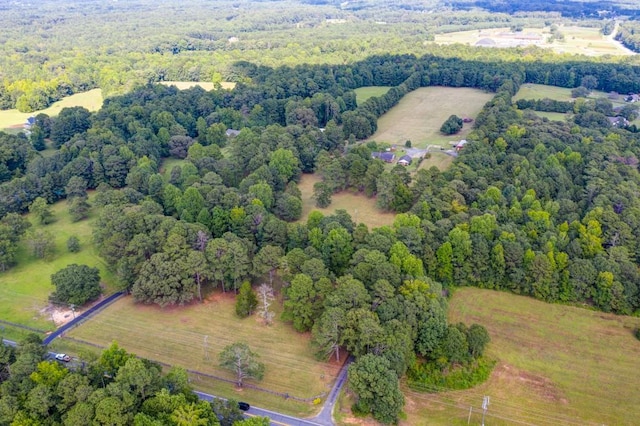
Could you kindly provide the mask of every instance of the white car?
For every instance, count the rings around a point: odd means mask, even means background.
[[[71,357],[69,355],[62,353],[60,353],[55,355],[55,359],[60,361],[67,362],[71,361]]]

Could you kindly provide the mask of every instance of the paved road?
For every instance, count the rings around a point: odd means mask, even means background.
[[[122,292],[118,292],[109,296],[92,307],[86,311],[79,315],[69,322],[56,330],[44,338],[43,344],[47,345],[51,343],[54,339],[58,337],[66,331],[74,327],[80,323],[104,308],[125,294]]]
[[[309,420],[297,418],[268,410],[252,406],[246,413],[247,415],[254,416],[261,416],[270,418],[273,425],[309,426],[323,426],[312,419]],[[193,391],[199,398],[207,401],[211,401],[215,398],[220,398],[213,395],[197,391]]]
[[[322,425],[334,425],[333,418],[333,410],[338,396],[347,378],[348,367],[353,360],[353,357],[349,357],[343,366],[332,389],[329,394],[322,409],[318,415],[310,420]]]

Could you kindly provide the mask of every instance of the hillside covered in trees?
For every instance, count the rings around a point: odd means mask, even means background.
[[[354,408],[386,422],[394,422],[402,405],[397,379],[408,371],[410,382],[420,384],[449,367],[472,365],[468,384],[487,376],[490,366],[481,356],[488,337],[481,327],[447,324],[445,295],[451,287],[467,285],[511,291],[548,301],[586,305],[618,313],[634,313],[640,308],[637,242],[640,220],[638,159],[640,149],[638,129],[611,127],[602,103],[580,100],[571,123],[552,122],[516,108],[511,99],[523,82],[575,87],[588,80],[600,91],[640,92],[640,68],[626,65],[575,61],[526,63],[410,55],[384,55],[348,65],[310,65],[274,69],[245,62],[233,65],[243,81],[233,91],[193,89],[145,85],[125,95],[108,99],[101,110],[93,115],[80,108],[64,109],[57,118],[38,116],[35,127],[58,148],[54,154],[43,158],[25,137],[3,134],[0,194],[0,263],[5,270],[15,262],[15,243],[25,229],[19,216],[39,197],[51,202],[96,188],[94,204],[101,212],[93,234],[101,255],[117,276],[120,288],[130,291],[138,301],[162,306],[187,303],[213,288],[236,292],[244,281],[279,272],[284,283],[284,318],[299,332],[310,331],[319,357],[340,356],[343,348],[358,357],[349,382],[354,390],[368,388],[366,371],[377,371],[387,383],[372,400],[363,396]],[[420,170],[412,176],[404,167],[387,168],[371,155],[377,143],[356,143],[374,133],[378,118],[411,90],[429,85],[479,88],[496,94],[476,119],[468,144],[448,171]],[[300,223],[301,195],[296,183],[308,171],[322,175],[319,196],[349,189],[376,198],[380,210],[399,212],[393,226],[369,229],[342,212],[327,216],[313,212],[306,223]],[[393,86],[385,95],[357,104],[353,89],[364,86]],[[164,177],[159,166],[168,157],[184,160]],[[226,128],[239,130],[235,137],[226,136]]]

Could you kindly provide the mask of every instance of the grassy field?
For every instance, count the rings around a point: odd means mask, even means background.
[[[315,183],[320,181],[320,177],[313,174],[304,174],[299,184],[299,188],[302,193],[303,208],[301,221],[306,221],[309,214],[312,210],[317,210],[326,215],[332,214],[338,209],[344,209],[349,213],[354,221],[358,223],[365,223],[370,229],[386,225],[391,225],[395,218],[395,214],[382,212],[376,206],[376,202],[375,198],[368,198],[361,194],[353,194],[346,191],[333,195],[331,205],[323,209],[315,206],[315,199],[313,199],[313,187]]]
[[[526,83],[521,86],[517,94],[513,97],[513,101],[516,101],[520,99],[542,99],[547,98],[560,101],[572,101],[575,99],[571,97],[571,90],[573,89],[546,85]],[[587,97],[591,99],[600,98],[608,98],[609,94],[601,91],[594,91]],[[619,95],[617,99],[610,99],[614,105],[624,105],[625,103],[622,95]]]
[[[208,91],[214,89],[214,85],[213,82],[196,82],[174,81],[165,81],[160,83],[167,86],[176,86],[179,90],[184,90],[192,87],[199,86]],[[222,89],[233,89],[237,83],[232,82],[221,82]]]
[[[187,160],[175,158],[164,158],[160,166],[160,172],[166,180],[169,180],[172,168],[176,166],[180,166]]]
[[[448,117],[453,114],[463,117],[467,116],[473,118],[477,115],[484,105],[492,98],[493,94],[469,88],[427,87],[418,89],[409,93],[393,108],[378,120],[378,131],[368,139],[393,144],[404,145],[406,140],[411,140],[413,148],[425,148],[429,145],[449,146],[449,141],[463,140],[472,127],[472,123],[464,125],[464,129],[455,135],[442,135],[439,130]]]
[[[204,303],[180,307],[161,309],[157,307],[135,304],[131,297],[121,299],[96,317],[70,332],[69,336],[106,346],[115,340],[124,348],[140,356],[232,379],[232,374],[218,367],[218,354],[225,346],[235,342],[246,342],[260,356],[266,367],[264,380],[256,384],[262,387],[300,397],[313,397],[329,390],[341,366],[334,363],[317,362],[313,357],[309,343],[310,335],[297,333],[288,325],[276,320],[272,326],[266,326],[255,316],[241,320],[236,317],[233,294],[215,292],[208,296]],[[212,382],[206,386],[207,380],[201,377],[195,385],[202,381],[205,386],[214,387],[220,393],[260,405],[273,407],[270,402],[275,398],[263,392],[245,390],[237,391],[233,385],[222,382]],[[300,415],[310,414],[314,407],[310,404],[296,404],[276,396],[282,409]],[[271,306],[279,318],[281,307],[280,303],[275,303]]]
[[[445,44],[459,43],[473,45],[484,39],[492,39],[497,47],[511,47],[517,45],[519,41],[516,37],[526,34],[536,39],[534,44],[540,47],[552,49],[557,53],[580,54],[591,56],[612,55],[631,55],[632,53],[625,49],[618,43],[602,35],[598,28],[591,28],[568,25],[560,25],[558,29],[564,36],[564,41],[548,41],[551,34],[549,27],[541,28],[526,28],[519,34],[512,34],[508,28],[497,28],[480,30],[464,31],[442,34],[436,34],[434,43]]]
[[[81,106],[85,107],[90,111],[97,111],[102,107],[103,99],[101,89],[94,89],[89,91],[72,95],[52,104],[49,108],[31,113],[22,113],[15,109],[0,111],[0,130],[9,129],[17,127],[22,128],[28,117],[34,116],[40,113],[44,113],[50,116],[57,116],[62,108],[68,107]]]
[[[36,259],[29,254],[24,243],[20,243],[18,249],[18,265],[0,274],[0,318],[9,321],[42,329],[55,329],[50,314],[43,311],[48,307],[48,296],[54,289],[49,279],[52,274],[72,263],[83,264],[99,267],[102,281],[107,286],[106,290],[111,292],[114,281],[112,274],[108,271],[104,262],[97,254],[92,242],[92,229],[91,224],[96,215],[92,215],[88,220],[72,223],[67,211],[68,205],[63,201],[54,205],[52,209],[56,222],[43,227],[55,236],[56,252],[51,260]],[[79,238],[81,251],[77,253],[69,253],[66,247],[66,241],[72,234]],[[37,229],[43,226],[30,219],[33,224],[32,229]]]
[[[552,121],[559,121],[564,122],[571,116],[568,114],[561,113],[547,112],[535,111],[535,114],[540,117],[545,117]]]
[[[364,86],[366,87],[361,87],[354,90],[356,94],[356,100],[358,105],[362,105],[366,100],[372,97],[376,97],[381,96],[387,93],[390,88],[389,86]]]
[[[567,306],[547,304],[527,297],[473,288],[463,288],[456,291],[450,303],[449,317],[451,322],[479,323],[487,327],[492,340],[488,348],[488,356],[499,361],[488,382],[473,389],[439,394],[425,394],[406,390],[408,418],[406,424],[417,425],[466,425],[470,407],[473,406],[472,424],[480,424],[483,395],[490,395],[490,405],[487,414],[487,423],[494,425],[529,424],[542,425],[594,425],[599,424],[633,425],[640,417],[640,371],[637,366],[640,343],[631,332],[640,325],[640,318],[619,316]]]
[[[434,166],[443,171],[447,169],[453,162],[455,158],[449,155],[436,151],[431,153],[431,158],[423,160],[418,169],[428,169]]]

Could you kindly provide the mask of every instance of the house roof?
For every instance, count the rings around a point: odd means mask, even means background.
[[[227,129],[226,132],[226,136],[230,137],[235,136],[237,136],[240,132],[239,130],[231,129]]]
[[[408,155],[404,155],[397,161],[400,162],[406,162],[410,164],[412,163],[412,157]]]
[[[378,158],[384,161],[389,162],[394,160],[395,158],[395,154],[391,152],[372,152],[372,158]]]

